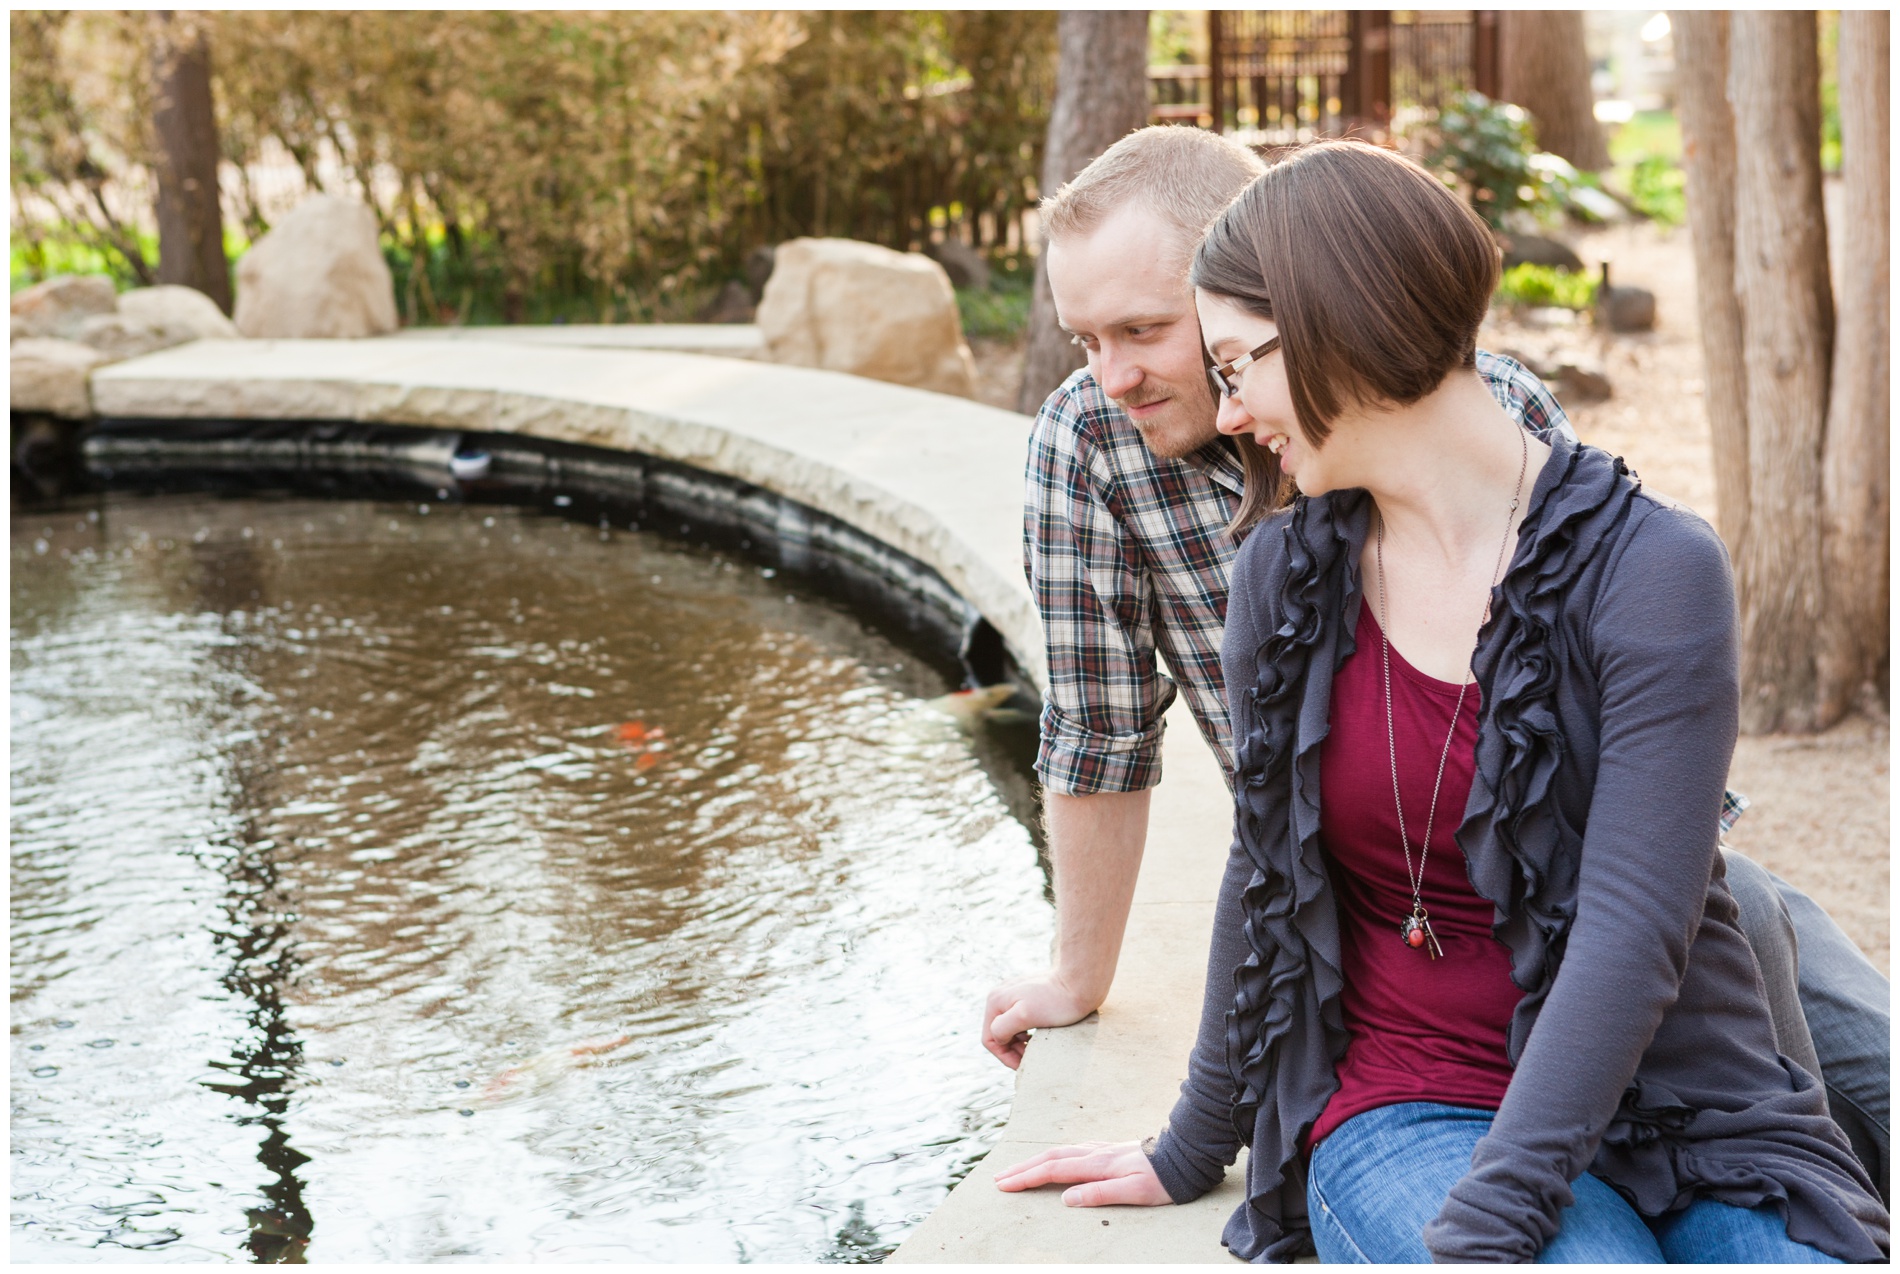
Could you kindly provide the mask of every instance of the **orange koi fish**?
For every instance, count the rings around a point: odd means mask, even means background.
[[[572,1070],[597,1064],[596,1059],[613,1052],[632,1042],[633,1036],[624,1034],[613,1037],[601,1037],[576,1044],[549,1049],[527,1061],[504,1069],[491,1078],[483,1088],[481,1095],[484,1102],[496,1102],[526,1095],[555,1083]]]

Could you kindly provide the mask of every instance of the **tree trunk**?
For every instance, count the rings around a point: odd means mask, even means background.
[[[1058,61],[1056,91],[1049,122],[1039,190],[1046,196],[1055,192],[1122,136],[1145,125],[1148,119],[1148,11],[1063,11],[1058,15]],[[1028,330],[1023,379],[1018,398],[1019,410],[1031,414],[1085,360],[1058,324],[1043,257],[1039,253]]]
[[[1842,11],[1839,20],[1839,92],[1842,138],[1841,274],[1839,304],[1823,460],[1823,534],[1827,611],[1819,652],[1819,725],[1831,724],[1849,709],[1862,685],[1878,677],[1888,656],[1890,351],[1889,16],[1886,11]]]
[[[1735,257],[1742,314],[1749,471],[1748,524],[1738,571],[1742,634],[1743,729],[1753,732],[1818,728],[1816,644],[1824,616],[1821,465],[1833,331],[1819,160],[1819,78],[1815,14],[1808,11],[1735,11],[1731,18],[1728,92],[1737,138]]]
[[[1688,216],[1695,258],[1698,311],[1704,366],[1704,397],[1711,433],[1719,527],[1732,562],[1740,562],[1748,521],[1748,434],[1742,352],[1742,317],[1735,289],[1735,134],[1726,92],[1729,58],[1729,17],[1725,11],[1672,11],[1670,16],[1674,38],[1678,111],[1683,134],[1683,161],[1687,179]]]
[[[153,124],[157,141],[157,216],[159,235],[159,282],[193,287],[213,299],[227,315],[232,309],[229,267],[224,252],[218,184],[219,145],[210,82],[210,59],[203,29],[194,13],[156,10],[151,16],[151,53],[154,82]]]
[[[1512,9],[1500,12],[1500,87],[1503,98],[1525,108],[1534,118],[1540,147],[1561,156],[1583,171],[1598,171],[1610,165],[1601,126],[1596,122],[1581,11],[1555,11]]]

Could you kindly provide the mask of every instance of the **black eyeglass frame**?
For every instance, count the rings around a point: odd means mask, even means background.
[[[1270,354],[1280,347],[1281,339],[1277,334],[1266,342],[1250,352],[1224,364],[1209,364],[1207,371],[1216,394],[1223,397],[1232,398],[1239,393],[1238,373],[1253,363]]]

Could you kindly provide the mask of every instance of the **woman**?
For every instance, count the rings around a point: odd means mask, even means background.
[[[1223,655],[1238,767],[1236,841],[1220,896],[1201,1033],[1169,1128],[1147,1145],[1060,1147],[998,1174],[1002,1189],[1072,1181],[1071,1204],[1184,1202],[1208,1191],[1247,1144],[1249,1198],[1224,1231],[1227,1246],[1249,1260],[1289,1260],[1312,1242],[1324,1261],[1833,1261],[1886,1259],[1889,1220],[1809,1073],[1779,1055],[1759,979],[1718,862],[1715,828],[1738,721],[1733,585],[1720,539],[1696,516],[1644,491],[1620,461],[1590,447],[1532,439],[1499,409],[1473,370],[1475,340],[1500,268],[1493,240],[1467,207],[1415,164],[1367,145],[1334,141],[1306,147],[1258,178],[1208,230],[1192,275],[1227,434],[1251,438],[1249,473]],[[1282,474],[1302,497],[1279,508]]]

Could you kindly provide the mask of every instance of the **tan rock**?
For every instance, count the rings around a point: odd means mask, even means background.
[[[121,313],[90,316],[80,323],[74,338],[99,352],[108,361],[119,361],[198,339],[198,333],[189,326],[170,320],[140,320]]]
[[[255,338],[354,338],[388,333],[398,326],[392,278],[379,248],[376,218],[368,206],[327,194],[310,196],[262,238],[239,261],[235,323],[242,335]]]
[[[232,320],[225,315],[211,298],[194,288],[175,285],[160,285],[126,292],[118,297],[118,312],[131,320],[152,325],[170,325],[187,329],[197,338],[238,338],[241,334]]]
[[[768,359],[778,362],[827,369],[964,397],[974,397],[975,367],[969,348],[963,341],[954,292],[942,267],[928,258],[849,240],[805,238],[779,244],[757,316]]]
[[[114,312],[117,307],[117,291],[111,280],[103,276],[66,276],[54,277],[13,295],[10,300],[12,337],[73,337],[85,318]]]
[[[75,341],[56,338],[26,338],[10,344],[10,405],[13,412],[39,412],[72,419],[82,419],[91,415],[88,375],[92,369],[106,360],[96,349]]]

